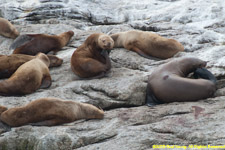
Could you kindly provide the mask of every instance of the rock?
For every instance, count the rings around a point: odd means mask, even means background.
[[[22,106],[33,100],[44,97],[55,97],[93,104],[105,110],[105,117],[101,120],[81,120],[67,124],[51,127],[37,127],[28,125],[11,129],[4,124],[0,123],[0,150],[30,149],[39,150],[47,150],[51,149],[58,150],[77,149],[81,150],[92,149],[126,150],[151,149],[153,145],[221,145],[225,144],[224,129],[225,70],[224,51],[225,47],[224,22],[225,16],[223,12],[225,8],[223,1],[183,0],[145,0],[141,1],[117,0],[38,0],[13,0],[9,1],[0,0],[0,16],[10,20],[22,34],[31,33],[38,33],[57,34],[71,30],[75,33],[68,45],[58,52],[57,56],[64,60],[62,66],[50,69],[51,76],[53,81],[51,87],[47,89],[40,89],[36,92],[22,97],[0,97],[0,104],[9,107]],[[176,39],[184,45],[186,51],[177,54],[172,58],[165,60],[154,60],[146,59],[133,52],[122,48],[118,48],[111,51],[110,56],[112,63],[112,68],[107,77],[101,79],[81,80],[70,70],[70,59],[72,54],[84,41],[91,33],[100,32],[110,34],[135,29],[153,32],[165,37]],[[207,67],[217,78],[217,90],[213,97],[195,102],[172,103],[149,107],[145,106],[145,95],[148,75],[157,67],[178,57],[194,56],[207,61]],[[0,37],[1,54],[11,54],[9,47],[13,40],[8,38]]]

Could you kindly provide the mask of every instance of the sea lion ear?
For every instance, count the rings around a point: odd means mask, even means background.
[[[199,78],[200,78],[204,79],[209,80],[216,84],[217,79],[215,77],[212,73],[205,68],[199,68],[194,71],[194,76],[193,74],[194,78],[198,79]]]

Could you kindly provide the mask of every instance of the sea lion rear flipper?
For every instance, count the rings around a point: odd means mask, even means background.
[[[196,78],[201,78],[212,81],[214,83],[216,83],[217,80],[213,74],[205,68],[199,68],[194,71],[194,75],[192,75]]]
[[[52,126],[61,124],[65,123],[65,120],[59,119],[50,119],[52,120],[47,120],[35,123],[31,123],[28,125],[37,126]]]
[[[136,52],[141,56],[148,59],[156,60],[160,60],[162,59],[158,59],[158,58],[146,55],[145,53],[138,49],[139,48],[137,48],[135,47],[131,49]]]
[[[51,76],[49,74],[48,76],[44,76],[42,80],[42,84],[41,84],[40,88],[44,89],[50,87],[52,82],[51,80]]]
[[[32,36],[26,35],[27,34],[18,36],[10,46],[9,50],[13,50],[29,42],[33,39]]]
[[[150,84],[147,84],[146,95],[146,102],[147,106],[151,107],[159,104],[163,104],[163,102],[162,102],[155,97],[149,85]]]

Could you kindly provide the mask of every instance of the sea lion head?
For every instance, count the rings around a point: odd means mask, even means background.
[[[196,69],[205,67],[207,63],[207,62],[197,58],[193,57],[184,57],[186,58],[181,58],[179,64],[180,67],[183,73],[186,75],[190,73],[195,71]]]
[[[16,28],[12,27],[10,35],[10,37],[14,39],[18,37],[20,34],[17,30]]]
[[[50,66],[48,67],[56,67],[62,65],[63,61],[63,59],[56,57],[58,56],[48,54],[47,57],[49,58],[50,62]]]
[[[112,49],[114,45],[114,41],[113,40],[110,36],[106,35],[100,35],[98,39],[98,44],[100,48],[104,50],[108,50]]]
[[[0,114],[7,110],[7,108],[3,106],[0,106]]]
[[[43,53],[38,53],[36,56],[36,58],[38,58],[44,62],[47,66],[48,68],[50,64],[50,61],[48,57],[46,57],[48,56]]]

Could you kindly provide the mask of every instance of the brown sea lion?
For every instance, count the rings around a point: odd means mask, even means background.
[[[110,36],[107,35],[102,33],[96,33],[89,36],[82,45],[77,48],[74,52],[71,58],[71,68],[74,73],[81,78],[100,78],[105,76],[110,69],[111,68],[111,64],[110,59],[108,54],[108,50],[112,49],[114,44],[114,43]]]
[[[125,48],[132,51],[136,52],[143,57],[152,59],[152,57],[151,56],[162,59],[166,59],[172,57],[177,53],[181,51],[184,51],[184,48],[182,44],[177,41],[173,39],[169,39],[162,37],[157,34],[150,32],[144,31],[132,30],[130,31],[125,32],[121,32],[114,34],[110,35],[114,41],[114,48]]]
[[[0,95],[11,95],[9,96],[16,95],[20,95],[29,94],[35,91],[39,88],[46,88],[50,86],[51,84],[51,76],[50,76],[48,67],[50,63],[49,59],[48,58],[45,54],[41,53],[39,53],[35,58],[25,63],[19,67],[16,71],[10,78],[6,80],[0,81]]]
[[[0,35],[2,35],[2,36],[15,39],[19,34],[19,33],[13,25],[7,20],[3,18],[0,18]]]
[[[207,77],[203,77],[203,79],[195,79],[187,78],[188,74],[194,72],[199,69],[202,71],[197,71],[197,74],[201,74],[205,70],[201,68],[206,67],[206,62],[201,60],[197,58],[189,57],[185,57],[183,58],[179,58],[162,65],[158,68],[149,76],[147,89],[147,93],[146,100],[148,105],[151,105],[152,102],[159,103],[179,102],[194,101],[207,98],[212,96],[216,90],[215,79],[210,77],[210,76],[214,76],[209,74],[209,77],[212,79],[207,79]],[[204,73],[203,76],[207,76]]]
[[[29,124],[43,126],[48,126],[59,125],[64,123],[68,123],[81,119],[102,119],[104,116],[104,111],[101,110],[94,106],[93,105],[79,102],[71,101],[65,101],[60,99],[54,98],[42,98],[33,101],[24,106],[20,107],[11,108],[7,110],[6,109],[5,107],[2,107],[3,112],[0,115],[0,120],[10,126],[15,127],[24,125]]]
[[[31,60],[32,59],[37,58],[34,56],[22,54],[12,54],[10,55],[0,55],[0,79],[4,78],[8,78],[23,64]],[[48,67],[56,67],[61,65],[63,61],[63,60],[54,55],[47,55],[50,61],[50,66]]]
[[[14,50],[13,53],[16,54],[20,54],[35,55],[40,52],[47,54],[48,52],[53,51],[55,55],[59,50],[66,45],[74,34],[74,32],[72,31],[67,31],[69,32],[65,32],[58,35],[39,34],[29,34],[21,35],[15,39],[15,40],[10,47],[10,50]]]

